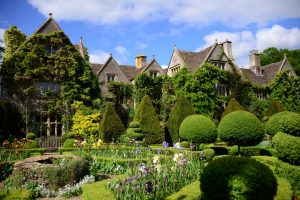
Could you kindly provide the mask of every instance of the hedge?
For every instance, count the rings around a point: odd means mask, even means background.
[[[165,198],[165,200],[198,200],[200,195],[201,195],[201,192],[199,188],[200,182],[198,181],[196,181],[184,187],[179,191]]]
[[[63,144],[63,148],[74,148],[74,143],[75,139],[67,139]]]
[[[205,154],[205,159],[206,161],[210,161],[214,158],[215,154],[215,151],[213,149],[209,148],[202,150]]]
[[[215,141],[217,137],[217,130],[215,125],[211,119],[205,116],[201,115],[191,115],[187,117],[186,117],[181,124],[179,130],[179,134],[181,138],[187,141],[193,141],[191,142],[195,144],[206,143],[210,143]]]
[[[300,137],[296,137],[291,135],[286,134],[282,132],[278,132],[273,138],[272,141],[272,145],[273,143],[274,147],[278,152],[278,158],[282,160],[288,162],[292,164],[300,164]]]
[[[223,113],[221,118],[223,118],[228,114],[234,111],[239,110],[244,110],[244,108],[240,105],[238,101],[235,100],[235,98],[231,98]]]
[[[12,189],[0,188],[0,199],[3,200],[14,200],[18,199],[25,200],[31,200],[31,194],[29,190],[25,189]]]

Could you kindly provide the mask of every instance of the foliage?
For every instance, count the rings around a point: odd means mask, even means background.
[[[190,142],[188,141],[183,141],[180,143],[180,147],[186,148],[190,148]]]
[[[120,118],[116,112],[113,105],[109,103],[108,103],[104,112],[103,116],[101,120],[100,127],[100,138],[104,140],[103,141],[107,143],[110,142],[116,142],[121,134],[124,132],[125,128]]]
[[[144,96],[141,101],[137,109],[133,120],[138,122],[140,123],[140,127],[144,136],[146,145],[147,144],[151,144],[160,143],[164,140],[164,134],[162,129],[157,115],[153,107],[149,96]]]
[[[114,95],[114,96],[116,103],[122,104],[124,103],[132,97],[132,85],[130,84],[128,84],[121,82],[110,81],[107,87],[109,92]]]
[[[102,200],[114,200],[115,198],[113,194],[107,187],[107,184],[111,181],[108,179],[106,180],[105,180],[93,183],[83,185],[82,188],[82,198],[85,200],[93,200],[99,197],[101,197]]]
[[[172,140],[174,143],[178,141],[179,137],[179,129],[180,125],[185,118],[190,115],[195,114],[195,112],[193,108],[188,100],[184,95],[180,94],[178,94],[176,102],[170,114],[169,119],[167,125],[169,131],[172,138]]]
[[[30,191],[25,189],[11,189],[1,188],[0,191],[0,199],[5,200],[13,200],[17,199],[28,200],[32,199],[31,196]]]
[[[259,119],[254,115],[248,112],[244,111],[235,111],[228,114],[223,118],[218,127],[218,130],[219,136],[223,141],[238,145],[239,146],[255,145],[257,144],[263,139],[264,135],[264,131],[261,124],[260,123]]]
[[[213,149],[209,148],[201,150],[203,151],[205,155],[205,159],[207,162],[212,160],[213,159],[215,155],[215,151]]]
[[[224,111],[222,115],[222,118],[229,113],[237,110],[244,110],[244,108],[238,103],[240,102],[238,102],[233,98],[231,98],[227,105],[225,110]]]
[[[271,91],[272,91],[270,95],[270,100],[275,100],[279,102],[289,111],[296,111],[298,105],[299,107],[300,103],[300,86],[299,88],[300,82],[300,78],[298,77],[289,76],[288,72],[282,72],[278,74],[277,74],[274,80],[271,82],[270,87]]]
[[[204,168],[203,173],[200,178],[201,185],[200,186],[202,193],[202,198],[206,200],[214,199],[241,199],[248,200],[253,199],[260,200],[272,200],[276,194],[277,188],[277,184],[276,179],[272,171],[265,165],[259,162],[252,159],[240,157],[230,157],[229,156],[216,159],[211,162]]]
[[[217,132],[215,124],[213,123],[211,119],[205,116],[201,115],[190,115],[183,120],[180,126],[179,131],[180,138],[184,139],[185,140],[190,141],[195,144],[206,143],[210,143],[215,141],[217,137]]]
[[[75,139],[68,139],[64,142],[63,147],[64,148],[73,148],[74,147],[74,143]]]
[[[216,88],[216,82],[227,82],[227,73],[223,70],[221,70],[217,67],[206,62],[202,67],[197,69],[193,74],[189,74],[187,70],[183,69],[179,71],[179,72],[174,78],[174,84],[177,92],[182,92],[189,100],[195,109],[196,113],[199,113],[211,116],[215,115],[220,108],[221,103],[223,102],[223,98],[218,95]]]
[[[34,140],[30,140],[24,144],[23,148],[26,149],[32,149],[39,148],[39,143],[38,145],[37,141]]]
[[[4,59],[7,58],[13,54],[21,45],[22,44],[24,43],[26,39],[26,35],[19,30],[16,26],[11,26],[10,28],[6,30],[4,34],[5,42],[5,52]]]
[[[291,135],[286,134],[282,132],[277,132],[279,133],[276,133],[272,140],[272,145],[273,143],[274,147],[278,152],[278,158],[279,158],[284,161],[294,164],[299,164],[300,162],[300,153],[299,155],[300,149],[300,137],[296,137]]]
[[[265,133],[273,136],[274,135],[278,132],[282,131],[283,132],[288,133],[286,134],[296,135],[300,133],[300,119],[299,114],[287,111],[283,111],[275,114],[266,122],[265,129]]]
[[[1,172],[0,177],[0,181],[3,181],[5,179],[12,173],[13,169],[13,164],[15,163],[11,162],[3,161],[5,162],[0,162],[0,170]]]
[[[246,157],[255,156],[275,156],[277,155],[277,151],[273,148],[270,146],[251,146],[247,147],[243,147],[240,149],[240,153],[241,155]],[[236,146],[232,146],[229,150],[229,155],[238,155],[238,147]]]
[[[162,95],[160,101],[160,111],[159,116],[162,121],[166,122],[169,118],[169,116],[174,106],[175,100],[176,100],[175,89],[173,82],[171,77],[165,75],[161,77],[162,81],[162,86],[161,91],[162,89]]]
[[[277,113],[284,111],[284,107],[283,106],[280,102],[274,100],[270,102],[268,107],[267,110],[266,110],[264,115],[266,116],[270,116],[269,117]]]
[[[199,199],[200,194],[201,196],[201,191],[199,189],[200,182],[198,181],[196,181],[184,187],[179,191],[167,197],[165,200],[195,200]]]
[[[256,93],[255,95],[252,91],[249,95],[251,100],[250,104],[247,109],[247,111],[253,113],[257,118],[262,119],[264,116],[264,112],[267,106],[267,102],[266,100],[257,98]]]
[[[100,112],[96,110],[92,110],[91,108],[84,105],[83,102],[77,101],[76,101],[71,105],[75,112],[75,113],[72,118],[73,125],[72,126],[71,132],[67,134],[75,135],[73,136],[75,137],[79,136],[86,137],[91,135],[98,136],[99,132],[98,128],[101,118],[101,114]]]
[[[26,138],[30,140],[34,140],[36,137],[35,133],[27,133],[26,136]]]

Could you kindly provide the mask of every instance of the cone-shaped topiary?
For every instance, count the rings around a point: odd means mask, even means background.
[[[103,139],[104,142],[116,142],[120,135],[124,132],[125,128],[120,118],[116,112],[113,105],[110,103],[108,103],[105,109],[105,111],[100,123],[100,138]]]
[[[291,135],[300,136],[300,115],[297,113],[292,112],[288,111],[284,111],[275,114],[268,120],[265,126],[265,133],[270,135],[274,135],[278,132],[282,131],[283,132]]]
[[[277,182],[273,172],[270,168],[263,164],[253,159],[241,157],[231,157],[229,156],[216,159],[212,161],[204,168],[203,173],[200,177],[201,186],[200,186],[202,193],[201,199],[210,200],[216,200],[220,199],[225,200],[239,199],[246,200],[273,200],[276,194],[277,190]]]
[[[195,144],[206,143],[210,143],[215,141],[217,137],[217,130],[215,125],[211,119],[205,116],[201,115],[190,115],[184,119],[180,126],[179,131],[180,138],[181,138],[187,141],[193,141],[191,142]]]
[[[268,116],[269,117],[277,113],[284,111],[284,107],[283,106],[280,102],[273,100],[269,105],[266,111],[265,112],[265,116]]]
[[[167,125],[169,131],[172,138],[172,142],[176,143],[179,139],[179,128],[182,122],[187,116],[195,114],[194,108],[192,106],[187,98],[182,94],[178,94],[176,102],[172,111],[171,111]]]
[[[145,143],[148,144],[162,143],[164,139],[164,135],[162,127],[160,125],[159,119],[150,100],[150,96],[144,96],[139,104],[134,117],[134,121],[136,121],[140,123],[140,127],[142,131],[143,136],[144,134]]]
[[[263,139],[264,135],[264,131],[262,126],[259,120],[256,116],[249,112],[243,111],[235,111],[228,114],[223,118],[218,127],[218,130],[219,136],[223,141],[238,145],[239,153],[240,155],[240,146],[251,145],[255,145],[257,144]]]
[[[240,105],[238,101],[235,100],[235,98],[231,98],[230,101],[229,101],[227,106],[222,115],[222,119],[224,117],[231,112],[238,110],[244,110],[244,108]]]

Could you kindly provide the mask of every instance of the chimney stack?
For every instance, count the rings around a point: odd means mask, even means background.
[[[78,46],[78,48],[79,52],[83,59],[85,59],[84,51],[84,47],[82,39],[82,35],[80,38],[80,40]]]
[[[135,61],[136,65],[136,68],[140,68],[146,65],[147,61],[147,56],[140,54],[139,53],[136,57]]]
[[[223,48],[224,52],[229,59],[233,60],[232,47],[232,42],[227,40],[226,41],[222,43]]]
[[[260,52],[259,54],[258,50],[254,50],[250,51],[249,59],[250,61],[250,70],[251,68],[253,72],[257,75],[262,75],[261,65],[260,60]]]

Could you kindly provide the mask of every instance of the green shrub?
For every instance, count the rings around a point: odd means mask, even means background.
[[[285,111],[274,114],[266,123],[265,128],[265,133],[271,135],[275,135],[276,133],[281,131],[292,135],[299,135],[300,133],[300,118],[299,114],[288,111]]]
[[[75,139],[68,139],[64,142],[63,147],[64,148],[74,148],[74,143]]]
[[[140,127],[140,123],[136,121],[132,121],[129,125],[129,128],[139,128]]]
[[[216,159],[211,162],[204,168],[203,173],[200,178],[201,185],[200,186],[202,193],[202,198],[206,200],[213,200],[220,199],[225,200],[229,199],[256,200],[273,200],[274,196],[276,195],[277,185],[276,179],[272,171],[265,165],[259,162],[252,159],[241,157],[235,157],[227,156]]]
[[[9,162],[3,161],[5,162],[0,162],[0,172],[1,170],[0,177],[0,182],[7,178],[12,172],[13,170],[13,162]]]
[[[205,149],[203,151],[205,154],[205,160],[208,161],[212,160],[213,159],[215,155],[215,151],[213,149],[209,148]]]
[[[31,141],[26,142],[23,147],[25,149],[32,149],[39,148],[39,143],[38,145],[37,141],[33,140],[29,140]]]
[[[269,105],[264,115],[269,117],[277,113],[284,111],[284,109],[283,105],[279,102],[275,100],[273,100]]]
[[[250,157],[251,156],[273,156],[277,155],[277,151],[273,148],[270,146],[251,146],[249,147],[242,147],[240,152],[242,156]],[[229,155],[238,155],[238,146],[231,146],[233,147],[229,148]]]
[[[210,143],[215,141],[217,137],[217,132],[215,124],[213,123],[211,119],[205,116],[201,115],[190,115],[184,119],[181,125],[180,124],[179,133],[180,137],[185,140],[190,141],[195,144],[206,143]]]
[[[231,142],[229,143],[235,144],[239,146],[255,145],[257,144],[263,139],[264,135],[264,131],[261,124],[259,120],[256,116],[249,112],[243,111],[235,111],[228,114],[223,118],[218,127],[219,138],[226,142]]]
[[[0,188],[0,199],[3,200],[14,200],[18,199],[23,200],[28,200],[32,199],[30,191],[25,189],[12,189]]]
[[[212,146],[214,147],[210,147],[215,151],[215,155],[219,155],[217,156],[222,155],[228,155],[229,153],[229,151],[227,147],[221,146]]]
[[[116,142],[120,136],[125,130],[125,128],[120,118],[116,112],[113,105],[110,103],[108,103],[105,110],[104,114],[101,120],[100,127],[100,136],[105,143],[113,142],[111,141]]]
[[[35,133],[28,133],[26,136],[26,138],[30,140],[34,140],[36,136]]]
[[[190,148],[190,142],[186,141],[182,141],[180,144],[181,147],[186,148]]]
[[[299,195],[300,195],[300,166],[297,166],[282,162],[283,161],[277,161],[275,165],[275,174],[288,180],[292,187],[292,190]]]
[[[165,200],[198,200],[201,193],[199,186],[200,185],[199,181],[196,181],[192,183],[188,185],[187,185],[181,189],[177,192],[165,198]]]
[[[144,96],[141,101],[137,108],[135,113],[134,120],[140,123],[140,127],[144,136],[146,145],[147,144],[153,144],[162,143],[164,139],[164,133],[159,121],[158,116],[155,112],[154,107],[153,107],[149,96]]]
[[[231,98],[229,102],[228,103],[228,104],[223,113],[221,118],[225,117],[225,116],[231,112],[238,110],[244,110],[244,108],[240,105],[238,101],[235,100],[235,98]]]
[[[275,149],[278,151],[278,156],[281,160],[294,164],[299,164],[300,162],[300,137],[296,137],[291,135],[286,134],[282,132],[279,132],[273,137],[272,142],[273,144]]]
[[[171,112],[167,124],[168,129],[170,133],[172,140],[174,143],[178,141],[179,139],[179,129],[182,122],[186,117],[191,115],[195,114],[194,108],[192,106],[187,98],[182,94],[178,94],[177,99],[175,103],[174,107]]]
[[[275,196],[274,200],[286,200],[291,199],[291,194],[293,193],[291,187],[290,183],[284,178],[278,177],[280,178],[277,178],[278,185],[277,190],[276,196]]]
[[[209,145],[202,143],[201,143],[198,148],[199,151],[200,149],[200,151],[209,147],[206,147]]]

